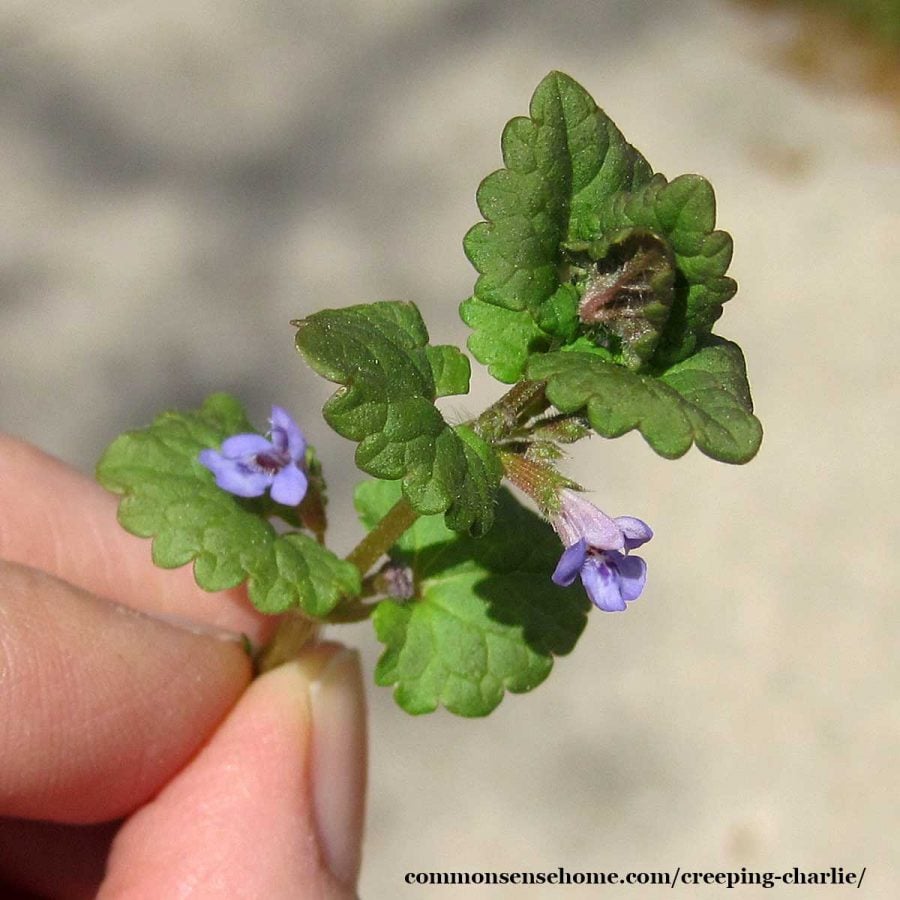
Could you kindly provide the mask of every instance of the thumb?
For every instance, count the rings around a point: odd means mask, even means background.
[[[358,654],[332,643],[312,646],[300,658],[271,670],[254,681],[200,753],[150,803],[131,816],[115,839],[99,897],[154,898],[180,895],[190,885],[193,896],[353,898],[360,862],[366,772],[365,709]]]

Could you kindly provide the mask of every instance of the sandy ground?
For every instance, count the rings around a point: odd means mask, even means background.
[[[897,117],[881,98],[804,83],[772,65],[768,51],[789,26],[713,0],[611,0],[573,3],[499,2],[157,0],[7,3],[0,7],[0,424],[87,470],[117,431],[144,424],[161,408],[193,405],[214,388],[238,393],[261,423],[274,400],[298,412],[329,465],[338,548],[347,549],[359,534],[350,512],[351,448],[317,420],[315,410],[329,392],[295,357],[289,320],[319,308],[387,298],[416,300],[440,341],[465,341],[455,308],[474,282],[459,240],[478,217],[473,197],[478,180],[499,165],[499,132],[550,68],[566,70],[587,87],[658,170],[702,173],[716,185],[720,224],[734,235],[738,291],[717,329],[744,345],[766,438],[758,459],[743,469],[716,464],[693,451],[675,464],[656,458],[638,435],[580,446],[570,468],[610,513],[641,515],[656,529],[647,592],[624,616],[593,615],[579,647],[532,696],[509,697],[488,720],[467,722],[443,713],[410,720],[383,689],[372,688],[372,787],[362,897],[518,897],[522,889],[407,888],[406,871],[551,869],[594,870],[868,868],[863,897],[900,897],[898,783],[897,359],[900,201]],[[457,413],[478,411],[497,391],[479,371],[473,397],[449,406]],[[373,664],[379,647],[364,625],[346,633]],[[724,888],[697,889],[690,896],[725,897]],[[658,896],[647,887],[620,896]],[[758,896],[759,887],[726,895]]]

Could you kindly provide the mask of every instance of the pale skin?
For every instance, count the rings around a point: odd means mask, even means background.
[[[353,898],[358,877],[365,788],[365,713],[358,658],[336,644],[319,644],[255,680],[239,635],[264,642],[276,623],[254,613],[241,589],[210,595],[195,587],[188,568],[167,572],[152,566],[149,542],[127,535],[115,522],[116,500],[90,479],[17,439],[0,437],[0,818],[0,895],[146,900],[188,897]]]

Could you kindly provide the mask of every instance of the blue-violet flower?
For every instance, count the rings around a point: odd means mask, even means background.
[[[240,434],[227,438],[222,444],[220,450],[206,449],[199,454],[199,461],[215,475],[217,486],[239,497],[259,497],[270,487],[271,499],[288,506],[296,506],[303,500],[308,488],[307,474],[302,470],[306,449],[306,442],[300,427],[284,409],[273,405],[270,421],[269,439],[258,434]]]
[[[605,611],[624,611],[627,603],[641,595],[646,579],[646,563],[641,557],[627,555],[629,551],[649,541],[654,533],[641,519],[625,516],[612,519],[578,493],[567,488],[560,491],[560,510],[550,521],[566,547],[552,576],[553,582],[563,587],[572,584],[576,576],[580,576],[583,586],[594,605]]]

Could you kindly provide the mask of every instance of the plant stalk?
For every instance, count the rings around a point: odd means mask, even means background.
[[[544,393],[546,382],[524,380],[515,384],[509,391],[496,401],[471,423],[473,428],[479,436],[490,443],[496,443],[508,435],[514,428],[525,420],[539,414],[547,409],[548,403]]]
[[[299,610],[288,612],[282,620],[271,641],[260,653],[256,662],[257,672],[261,674],[299,656],[303,648],[316,640],[320,629],[320,623],[309,618]]]
[[[401,497],[379,522],[347,556],[346,560],[356,566],[363,578],[405,531],[413,525],[419,516],[405,497]]]

